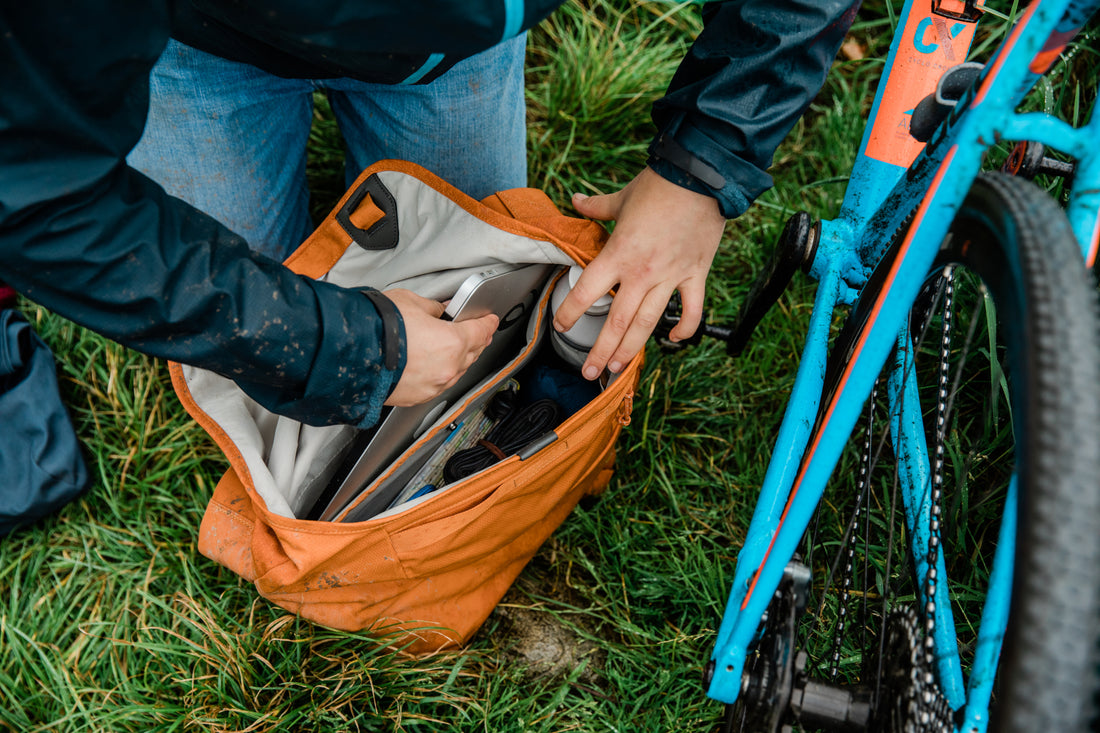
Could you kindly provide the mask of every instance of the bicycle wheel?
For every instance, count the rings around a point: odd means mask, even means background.
[[[866,423],[857,429],[809,529],[802,562],[809,582],[785,579],[768,614],[756,653],[749,661],[741,700],[727,715],[727,730],[774,730],[793,722],[804,730],[981,731],[992,714],[994,729],[1010,731],[1085,731],[1094,719],[1100,643],[1100,325],[1095,294],[1062,211],[1042,191],[1022,180],[991,173],[978,179],[960,210],[911,317],[911,339],[900,338],[898,351],[868,403]],[[832,347],[838,361],[859,333],[865,316],[858,303]],[[1006,632],[998,592],[1008,586],[990,581],[991,574],[1012,566],[1011,599]],[[916,518],[930,516],[932,541],[943,560],[931,563]],[[873,275],[861,299],[870,303],[881,279]],[[941,598],[938,615],[926,602]]]

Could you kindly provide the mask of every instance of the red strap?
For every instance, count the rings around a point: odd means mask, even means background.
[[[17,298],[17,291],[13,288],[3,283],[0,283],[0,308],[9,308],[15,306]]]
[[[476,444],[486,449],[499,460],[505,460],[507,456],[498,446],[485,439],[481,439]]]

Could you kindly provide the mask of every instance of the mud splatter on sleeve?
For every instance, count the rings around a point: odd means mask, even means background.
[[[0,11],[0,276],[29,297],[65,317],[144,353],[203,367],[233,378],[264,407],[311,424],[349,423],[369,427],[403,370],[404,349],[397,370],[382,366],[383,328],[377,310],[364,294],[300,277],[273,261],[250,252],[240,238],[125,165],[125,156],[140,136],[148,103],[148,72],[168,39],[168,13],[164,3],[50,2],[4,3]]]

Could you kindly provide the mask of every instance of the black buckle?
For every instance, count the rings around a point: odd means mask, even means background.
[[[360,246],[369,251],[376,251],[393,249],[398,245],[399,237],[398,216],[396,200],[375,173],[363,181],[336,213],[335,219],[344,231]],[[351,219],[351,215],[368,195],[374,203],[382,212],[383,216],[366,230],[360,228]]]
[[[976,23],[985,11],[985,0],[932,0],[932,13],[954,20],[970,23]]]

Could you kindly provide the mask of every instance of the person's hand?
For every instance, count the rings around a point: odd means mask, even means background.
[[[619,285],[605,324],[581,371],[586,379],[594,379],[606,368],[618,373],[645,345],[674,291],[679,290],[683,305],[682,318],[670,334],[673,342],[691,337],[702,320],[705,281],[726,223],[713,197],[697,193],[671,183],[647,167],[623,189],[610,195],[585,196],[575,193],[572,204],[579,213],[594,219],[618,222],[603,251],[590,263],[555,314],[554,328],[567,331],[592,303],[615,286]]]
[[[399,382],[384,404],[392,406],[409,406],[422,403],[436,396],[454,384],[490,343],[499,323],[497,316],[491,314],[478,318],[455,322],[440,320],[445,308],[442,303],[422,297],[408,290],[396,289],[384,293],[398,309],[404,322],[407,348],[406,364]]]

